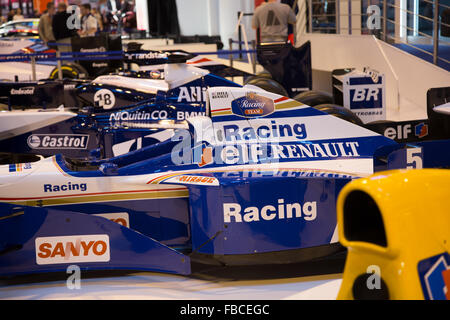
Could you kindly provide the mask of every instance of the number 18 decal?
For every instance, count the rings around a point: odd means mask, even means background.
[[[423,167],[423,161],[422,148],[408,148],[410,149],[406,149],[406,159],[407,169],[422,169]]]
[[[95,104],[104,109],[110,109],[114,107],[115,103],[115,97],[112,91],[111,91],[107,89],[101,89],[96,92],[94,96],[94,100]]]

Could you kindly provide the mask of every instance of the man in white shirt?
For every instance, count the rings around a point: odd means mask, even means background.
[[[81,5],[81,28],[78,32],[81,37],[86,37],[95,36],[96,33],[98,29],[98,24],[97,20],[91,13],[91,7],[89,3],[86,3]]]

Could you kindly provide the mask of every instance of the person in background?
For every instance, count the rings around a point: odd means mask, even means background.
[[[121,9],[121,1],[119,0],[106,0],[105,2],[105,6],[107,6],[103,9],[103,13],[104,18],[106,21],[105,27],[108,29],[112,30],[117,23],[117,20],[114,19],[114,17]]]
[[[6,19],[3,15],[2,9],[0,6],[0,25],[6,22]]]
[[[15,14],[15,9],[13,9],[9,11],[7,15],[7,19],[8,23],[10,21],[12,21],[13,17]]]
[[[22,12],[20,8],[17,8],[12,20],[15,21],[19,20],[23,20],[24,19],[24,15],[23,17]]]
[[[67,6],[65,2],[60,2],[56,13],[53,17],[52,22],[52,27],[55,41],[61,43],[65,43],[70,44],[70,38],[76,34],[76,28],[69,29],[67,22],[71,14],[67,12]],[[65,51],[63,52],[71,51],[69,46],[60,45],[58,47],[59,51]]]
[[[103,31],[103,24],[102,17],[98,9],[96,8],[92,8],[91,12],[93,16],[97,19],[98,29],[99,31]]]
[[[267,1],[256,8],[252,20],[252,25],[253,29],[260,29],[260,42],[283,42],[287,41],[288,35],[288,24],[296,24],[296,18],[295,14],[289,5],[280,3],[276,0],[265,0]]]
[[[102,23],[103,31],[108,31],[110,22],[109,24],[108,18],[107,16],[109,11],[108,6],[107,0],[99,0],[98,3],[98,10],[102,19]]]
[[[77,31],[81,38],[82,37],[93,37],[97,31],[98,29],[98,23],[96,18],[92,15],[91,10],[91,6],[89,3],[85,3],[81,5],[81,30]]]
[[[81,5],[81,30],[77,31],[80,36],[80,37],[84,37],[95,36],[96,33],[98,29],[98,24],[97,20],[91,13],[91,5],[88,3],[86,3]]]
[[[49,41],[50,42],[56,41],[55,40],[53,32],[52,22],[53,16],[55,12],[55,8],[53,2],[49,2],[48,4],[47,2],[47,12],[43,14],[40,18],[38,27],[40,40],[41,39],[46,45]]]

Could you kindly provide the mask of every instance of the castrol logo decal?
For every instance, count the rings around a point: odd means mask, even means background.
[[[35,239],[36,262],[38,265],[57,264],[75,263],[98,262],[106,262],[110,261],[110,251],[109,236],[105,234],[100,234],[98,235],[82,235],[51,237],[39,237]]]

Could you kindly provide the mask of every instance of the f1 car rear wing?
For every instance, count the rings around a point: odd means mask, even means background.
[[[365,127],[381,134],[399,143],[412,142],[417,142],[441,139],[450,139],[450,87],[443,87],[441,88],[430,88],[427,93],[427,119],[423,119],[402,121],[389,121],[385,120],[366,123]]]
[[[176,63],[184,63],[190,59],[196,56],[195,55],[182,50],[167,50],[163,51],[149,50],[145,50],[134,48],[133,47],[131,51],[129,47],[128,51],[124,52],[124,63],[135,63],[139,65],[156,65]]]

